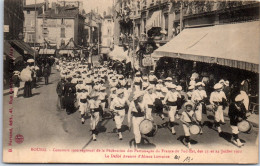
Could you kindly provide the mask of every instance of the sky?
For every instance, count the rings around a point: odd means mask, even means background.
[[[108,10],[107,9],[107,8],[112,6],[113,2],[113,0],[78,0],[84,2],[83,3],[83,7],[86,12],[87,13],[91,11],[91,9],[93,9],[97,10],[98,7],[98,13],[99,13],[103,15],[103,12]],[[35,2],[35,0],[26,0],[26,4],[28,5],[29,4],[34,4]],[[51,3],[53,2],[62,1],[60,0],[49,0],[50,6],[51,8]],[[36,3],[40,3],[45,1],[44,0],[36,0]],[[66,1],[77,1],[77,0],[64,0]],[[61,0],[63,1],[65,1],[63,0]]]

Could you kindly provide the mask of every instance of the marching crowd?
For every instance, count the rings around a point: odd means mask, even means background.
[[[239,147],[243,146],[238,136],[239,131],[248,132],[250,125],[245,114],[248,110],[249,99],[247,95],[244,91],[240,91],[235,95],[234,99],[230,99],[228,94],[229,84],[228,80],[221,80],[213,86],[213,90],[208,97],[205,88],[204,80],[196,80],[197,73],[192,74],[187,92],[184,91],[182,87],[170,77],[163,80],[155,76],[153,71],[147,76],[138,71],[134,74],[133,78],[122,75],[113,70],[107,64],[91,66],[82,62],[81,60],[69,60],[60,58],[55,68],[60,72],[61,79],[57,86],[57,92],[59,99],[59,105],[61,109],[66,109],[68,115],[77,110],[81,113],[81,121],[83,125],[88,115],[90,118],[90,124],[92,132],[92,139],[96,141],[98,132],[97,127],[98,123],[103,119],[105,112],[111,114],[116,126],[119,140],[123,140],[122,129],[122,124],[127,114],[128,125],[133,131],[137,147],[141,147],[141,134],[154,134],[155,130],[154,117],[158,116],[164,121],[167,117],[172,134],[176,135],[175,126],[177,118],[182,122],[183,130],[185,135],[184,140],[188,148],[191,148],[190,141],[191,134],[203,134],[204,120],[202,114],[210,110],[214,113],[214,124],[218,132],[222,133],[221,126],[225,124],[223,111],[228,108],[228,114],[232,131],[232,142]]]

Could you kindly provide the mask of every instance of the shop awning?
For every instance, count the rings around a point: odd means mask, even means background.
[[[18,53],[7,41],[4,41],[4,59],[6,59],[6,57],[10,57],[9,58],[14,60],[15,62],[22,61],[23,61],[23,56]]]
[[[32,56],[34,56],[34,51],[37,55],[37,52],[32,49],[29,44],[26,43],[20,40],[14,40],[10,41],[10,42],[20,48],[24,51],[24,54],[28,54]]]
[[[157,11],[153,12],[152,16],[148,19],[146,25],[146,29],[147,31],[153,27],[161,27],[162,25],[162,13],[160,9],[159,11]]]
[[[55,54],[55,51],[57,50],[53,49],[40,49],[39,54],[46,54],[51,55]]]
[[[154,51],[152,55],[153,58],[157,59],[161,57],[171,57],[183,59],[208,63],[213,63],[221,65],[250,71],[254,72],[258,72],[259,67],[260,43],[260,28],[260,21],[251,21],[253,22],[248,22],[232,24],[215,25],[215,26],[195,28],[184,29],[179,35],[174,38],[169,42],[163,46]]]

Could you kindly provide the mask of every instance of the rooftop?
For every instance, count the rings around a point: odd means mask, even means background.
[[[35,7],[38,8],[42,7],[45,3],[37,3],[39,4],[34,5],[36,4],[25,5],[24,8],[25,9],[34,9]]]
[[[55,9],[49,9],[49,10],[45,12],[45,18],[74,18],[78,15],[79,15],[83,17],[85,16],[80,15],[78,7],[67,7],[69,6],[63,7],[57,6],[56,9],[57,10],[55,13]],[[37,17],[40,18],[44,17],[43,16],[43,14],[41,14]]]

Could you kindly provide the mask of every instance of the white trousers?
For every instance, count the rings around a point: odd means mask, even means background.
[[[139,128],[140,123],[144,120],[144,117],[133,117],[132,120],[133,128],[133,132],[135,137],[135,141],[136,143],[140,143],[141,142],[141,138],[140,127]]]
[[[91,130],[95,130],[97,125],[99,121],[99,112],[94,112],[91,116],[90,127],[91,125]]]
[[[107,103],[103,102],[102,101],[101,106],[104,112],[105,108],[105,104]]]
[[[147,108],[146,113],[146,118],[150,120],[153,120],[152,113],[152,109],[151,108]]]
[[[200,122],[202,121],[202,104],[200,103],[197,107],[197,109],[195,111],[195,115],[197,120]]]
[[[174,122],[175,120],[175,115],[177,110],[177,106],[169,106],[169,109],[168,114],[170,122]]]
[[[235,126],[231,125],[232,133],[234,134],[238,134],[239,133],[238,126]]]
[[[184,124],[183,123],[183,128],[185,136],[190,136],[190,131],[188,126]]]
[[[86,87],[89,94],[92,90],[92,86],[90,85],[86,85]]]
[[[114,118],[115,120],[116,127],[117,129],[121,129],[121,127],[125,117],[125,109],[121,110],[115,110],[116,114]]]
[[[17,97],[18,93],[19,87],[15,87],[13,88],[14,90],[14,97]]]
[[[218,106],[216,111],[215,114],[215,120],[216,122],[220,122],[220,121],[224,122],[223,108],[223,106]]]
[[[85,114],[87,111],[87,107],[88,107],[87,103],[83,103],[79,102],[79,110],[81,113],[81,115]]]

